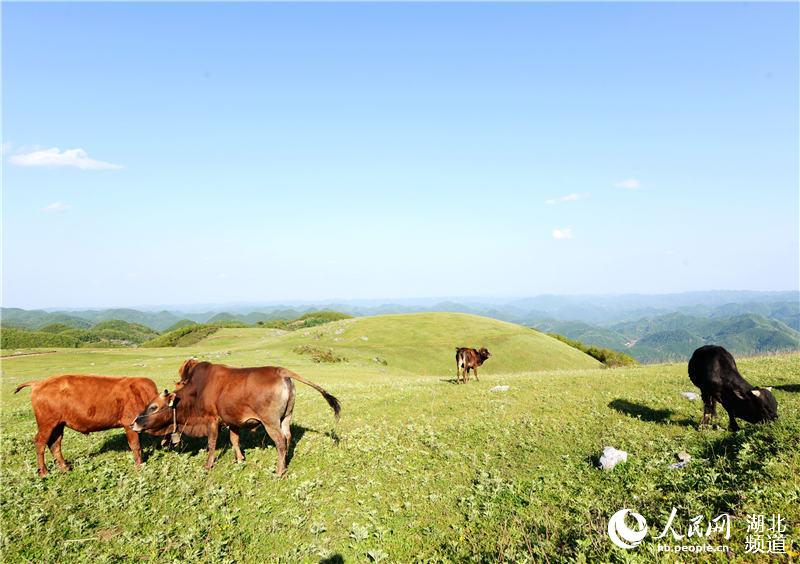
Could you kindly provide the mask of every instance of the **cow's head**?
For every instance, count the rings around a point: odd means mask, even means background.
[[[741,418],[752,423],[756,423],[777,420],[777,402],[771,391],[765,388],[754,388],[747,392],[734,391],[738,400],[736,408],[736,415]]]
[[[481,358],[482,362],[488,359],[491,355],[489,351],[484,347],[483,347],[478,350],[478,353]]]
[[[145,431],[155,431],[165,429],[171,425],[173,421],[173,408],[176,407],[180,399],[175,392],[171,393],[165,389],[162,393],[153,400],[134,420],[131,425],[132,430],[136,432]]]
[[[184,362],[178,371],[179,379],[175,386],[183,386],[187,384],[191,379],[191,374],[193,369],[199,362],[196,358],[192,357]]]

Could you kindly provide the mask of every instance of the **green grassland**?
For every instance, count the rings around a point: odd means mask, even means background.
[[[740,370],[753,385],[774,386],[781,419],[769,425],[746,425],[735,435],[722,428],[696,429],[702,406],[679,395],[691,389],[685,363],[609,369],[577,350],[537,332],[503,322],[456,314],[415,314],[349,319],[292,332],[271,328],[224,328],[187,347],[123,349],[50,349],[56,352],[3,359],[0,428],[0,514],[3,519],[0,557],[5,562],[209,561],[213,562],[380,561],[613,561],[617,562],[686,561],[691,557],[659,554],[649,536],[639,548],[627,552],[612,545],[605,532],[608,516],[624,507],[637,511],[660,530],[673,507],[678,508],[678,525],[685,531],[690,516],[733,514],[731,548],[738,559],[756,562],[759,556],[744,554],[747,513],[781,514],[789,528],[787,550],[800,551],[800,354],[739,359]],[[186,438],[178,451],[166,451],[146,439],[146,465],[135,470],[121,429],[84,436],[67,430],[62,448],[74,471],[37,478],[32,438],[35,431],[28,390],[13,395],[14,386],[30,379],[69,372],[149,376],[162,387],[171,387],[181,362],[190,355],[236,366],[281,364],[322,385],[341,400],[343,411],[338,425],[319,393],[299,383],[289,469],[285,478],[275,476],[276,453],[263,430],[243,434],[247,463],[236,465],[226,432],[221,433],[218,464],[208,473],[203,469],[205,440]],[[493,354],[480,372],[481,381],[455,386],[454,346],[487,346]],[[628,451],[630,460],[607,473],[596,468],[596,457],[607,444]],[[320,363],[299,352],[304,345],[331,351],[346,362]],[[685,449],[694,457],[687,467],[673,471],[674,454]],[[508,392],[490,392],[497,384],[510,386]],[[728,560],[720,555],[703,555],[703,560]]]

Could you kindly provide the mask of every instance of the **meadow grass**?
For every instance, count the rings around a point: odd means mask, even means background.
[[[522,337],[510,330],[487,336],[493,354],[477,382],[455,386],[450,343],[459,333],[443,339],[435,362],[429,358],[434,345],[417,343],[436,328],[425,318],[402,334],[349,320],[289,334],[269,329],[224,329],[190,348],[70,350],[3,360],[0,452],[3,561],[59,562],[178,561],[248,562],[345,561],[618,561],[689,560],[688,556],[659,554],[651,537],[629,552],[612,546],[605,531],[609,515],[624,507],[635,510],[660,530],[673,507],[678,509],[676,528],[685,530],[690,516],[714,517],[724,511],[733,515],[731,549],[738,559],[759,561],[758,555],[745,554],[746,514],[781,514],[787,526],[787,550],[800,551],[800,414],[800,354],[741,359],[739,368],[753,385],[774,386],[781,419],[769,425],[744,425],[735,435],[722,428],[696,430],[703,405],[682,398],[680,392],[693,390],[683,363],[606,370],[552,348],[568,366],[561,370],[519,371],[540,353],[527,351],[529,361],[512,358]],[[226,432],[221,433],[218,464],[209,472],[203,470],[205,439],[186,439],[177,451],[162,450],[146,439],[146,465],[136,470],[121,429],[84,436],[67,429],[62,448],[74,471],[37,478],[32,438],[35,430],[28,390],[12,394],[22,381],[68,372],[143,375],[170,389],[182,361],[191,355],[236,366],[283,364],[320,384],[342,401],[342,418],[337,425],[318,392],[299,384],[293,429],[294,442],[287,477],[275,476],[276,451],[262,430],[242,435],[248,462],[236,465]],[[332,349],[349,362],[321,365],[292,350],[303,343]],[[629,461],[606,473],[596,468],[596,458],[606,444],[629,452]],[[676,452],[685,450],[694,457],[685,469],[669,469]],[[703,560],[728,560],[722,555],[703,555]],[[500,384],[510,386],[508,392],[489,392]]]

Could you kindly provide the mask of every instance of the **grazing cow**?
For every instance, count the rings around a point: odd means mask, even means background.
[[[477,367],[482,365],[491,355],[485,347],[477,350],[470,348],[456,347],[456,358],[457,368],[456,381],[457,383],[460,375],[465,383],[468,381],[468,374],[469,370],[473,370],[476,381],[479,381]]]
[[[228,426],[237,462],[245,460],[239,441],[241,428],[253,428],[261,424],[275,444],[278,454],[277,475],[283,475],[286,470],[286,454],[291,441],[291,422],[295,398],[294,379],[318,390],[334,411],[335,417],[339,418],[340,406],[338,400],[319,386],[282,367],[235,368],[192,359],[184,363],[180,371],[181,378],[172,394],[166,390],[154,400],[133,420],[132,429],[136,431],[145,430],[154,433],[184,432],[190,436],[208,436],[208,456],[205,468],[210,469],[214,464],[216,443],[220,423]]]
[[[707,425],[716,414],[716,401],[720,402],[728,413],[731,431],[738,431],[737,417],[752,423],[777,420],[777,401],[768,389],[753,387],[739,373],[734,359],[730,353],[720,346],[706,345],[695,350],[688,364],[688,371],[691,381],[700,389],[704,407],[704,414],[700,424]]]
[[[137,467],[142,463],[139,435],[129,428],[129,423],[158,393],[155,383],[150,379],[140,378],[75,375],[62,375],[43,380],[23,383],[16,388],[15,393],[26,387],[32,387],[31,401],[38,427],[35,442],[39,476],[48,475],[44,457],[45,446],[49,447],[54,458],[63,472],[69,470],[61,452],[61,443],[65,426],[84,434],[123,427]]]

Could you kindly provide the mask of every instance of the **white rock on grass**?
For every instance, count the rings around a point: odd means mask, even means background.
[[[679,469],[684,467],[689,464],[692,457],[686,451],[682,451],[675,454],[678,462],[668,465],[670,469]]]
[[[682,392],[681,395],[687,399],[691,401],[694,401],[698,399],[698,395],[694,392]]]
[[[493,392],[504,392],[509,390],[509,386],[507,385],[500,385],[493,387],[488,391]]]
[[[599,460],[600,467],[604,470],[610,470],[620,463],[627,461],[628,453],[624,451],[618,450],[610,446],[605,446],[603,452]]]

